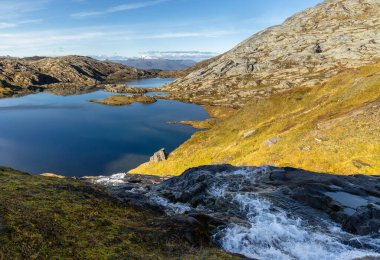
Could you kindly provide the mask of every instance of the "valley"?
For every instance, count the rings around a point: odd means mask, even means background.
[[[380,252],[380,0],[325,0],[286,19],[282,23],[257,32],[228,51],[194,64],[190,60],[130,59],[102,61],[85,56],[71,55],[54,57],[0,58],[0,166],[0,211],[0,259],[213,259],[344,260],[379,259]],[[115,48],[107,52],[109,57],[121,57],[116,50],[134,48],[134,52],[179,55],[208,55],[216,52],[190,51],[151,51],[142,49],[152,43],[157,49],[191,44],[197,50],[205,42],[214,46],[218,38],[237,43],[235,36],[262,23],[260,14],[230,26],[216,16],[225,7],[223,19],[231,23],[252,2],[228,1],[211,7],[208,0],[192,12],[178,7],[193,1],[155,1],[102,8],[103,3],[94,0],[89,10],[65,15],[74,24],[95,24],[113,17],[115,24],[144,9],[144,14],[128,25],[118,26],[116,32],[101,31],[113,26],[94,26],[99,32],[48,38],[52,42],[68,38],[74,42],[100,37],[104,40],[83,46],[99,52],[109,44]],[[192,15],[203,10],[212,7],[216,14],[207,13],[206,20],[194,16],[193,27],[206,22],[211,30],[175,31],[188,23],[185,19],[169,23],[170,33],[160,32],[162,24],[145,22],[162,14],[172,18],[184,10]],[[276,10],[292,6],[310,6],[310,2],[287,3],[274,1],[270,3],[256,1],[254,7],[267,6],[278,21]],[[20,24],[0,23],[0,29],[10,30]],[[149,31],[129,31],[128,27],[141,29],[149,23]],[[148,13],[162,3],[162,12]],[[216,23],[226,26],[225,30],[214,30]],[[89,6],[87,1],[72,1],[77,5]],[[164,11],[177,7],[173,13]]]

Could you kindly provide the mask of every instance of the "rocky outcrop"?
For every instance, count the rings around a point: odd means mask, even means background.
[[[259,259],[311,259],[315,258],[326,259],[349,259],[370,256],[379,256],[380,246],[380,176],[372,176],[359,175],[343,176],[315,173],[293,168],[278,168],[269,166],[255,167],[235,167],[228,165],[215,165],[189,169],[180,176],[169,179],[160,184],[137,190],[122,185],[114,189],[114,193],[121,199],[130,203],[164,211],[178,221],[191,224],[193,229],[206,231],[218,245],[228,251]],[[192,232],[183,231],[189,236],[189,240],[196,239]],[[300,256],[296,248],[305,248]]]
[[[240,107],[253,97],[260,98],[301,86],[309,87],[322,84],[334,75],[347,68],[354,68],[371,63],[380,58],[380,3],[376,0],[327,0],[315,7],[299,13],[288,19],[281,25],[272,27],[256,34],[240,44],[230,51],[212,60],[208,63],[203,64],[186,76],[164,88],[179,99],[197,103]]]
[[[139,94],[143,94],[149,92],[144,88],[131,87],[124,84],[105,84],[100,86],[101,88],[105,88],[103,89],[108,92],[119,93],[124,93]]]
[[[141,70],[115,63],[98,61],[91,58],[78,56],[65,56],[67,57],[28,59],[6,58],[0,59],[0,98],[2,92],[4,96],[42,91],[47,89],[51,89],[53,93],[69,93],[78,90],[108,82],[118,82],[133,79],[153,77],[158,75],[159,71],[153,71]]]
[[[158,151],[154,153],[152,157],[150,157],[150,162],[156,162],[156,163],[167,160],[167,155],[165,149],[166,148],[163,148]]]

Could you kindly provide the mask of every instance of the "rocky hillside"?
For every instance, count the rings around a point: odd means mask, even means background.
[[[232,259],[230,255],[223,252],[212,245],[206,233],[193,223],[176,220],[167,216],[162,212],[141,206],[123,203],[103,188],[71,179],[61,179],[35,176],[5,168],[0,168],[0,259]],[[190,240],[195,237],[199,240]]]
[[[108,62],[102,62],[91,58],[78,56],[65,56],[67,57],[49,58],[28,58],[24,59],[8,58],[4,58],[0,59],[0,97],[5,96],[42,90],[47,88],[66,87],[79,87],[95,85],[102,82],[117,81],[123,81],[131,79],[150,77],[157,75],[159,71],[151,71],[141,70],[119,64]]]
[[[191,167],[201,165],[228,163],[235,165],[254,165],[269,164],[279,166],[291,166],[321,172],[348,174],[353,173],[380,174],[380,63],[355,69],[351,69],[336,76],[326,83],[312,88],[305,86],[274,94],[267,98],[251,100],[241,109],[229,117],[214,124],[210,130],[196,133],[192,138],[170,154],[167,161],[156,163],[152,162],[147,163],[132,171],[136,173],[167,174],[178,174]]]
[[[166,90],[172,92],[175,98],[197,103],[240,107],[253,97],[259,98],[266,97],[274,93],[282,92],[297,87],[307,87],[323,84],[334,75],[348,68],[356,68],[380,58],[380,2],[376,0],[327,0],[315,7],[299,13],[288,19],[281,25],[272,27],[256,34],[240,44],[230,51],[205,64],[185,77],[168,86]]]

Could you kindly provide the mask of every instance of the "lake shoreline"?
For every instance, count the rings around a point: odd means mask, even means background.
[[[90,93],[75,95],[57,95],[45,92],[14,98],[0,99],[0,110],[4,111],[0,116],[0,121],[6,126],[0,134],[0,151],[7,152],[6,156],[1,156],[0,164],[36,174],[48,172],[68,176],[101,175],[128,171],[147,161],[154,152],[165,146],[169,153],[189,139],[196,130],[191,126],[178,125],[174,126],[167,123],[173,121],[186,121],[203,120],[209,118],[209,114],[200,106],[176,101],[157,98],[157,102],[149,105],[141,104],[135,104],[125,107],[110,107],[88,102],[92,99],[102,99],[115,93],[93,89]],[[156,97],[160,88],[153,87],[147,90]],[[166,81],[162,79],[150,79],[149,84]],[[22,131],[24,124],[28,124],[28,131]],[[136,131],[133,135],[127,134],[131,131]],[[54,164],[61,165],[58,169]],[[78,164],[82,161],[83,165]]]

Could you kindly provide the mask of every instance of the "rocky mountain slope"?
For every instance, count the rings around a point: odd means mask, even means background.
[[[281,25],[272,27],[256,34],[240,44],[230,51],[220,56],[191,73],[166,87],[176,98],[197,103],[240,107],[253,97],[259,98],[266,97],[274,93],[282,92],[297,87],[305,87],[319,85],[325,83],[328,79],[347,68],[356,68],[380,58],[380,2],[376,0],[327,0],[315,7],[299,13],[288,19]]]
[[[267,98],[251,100],[241,109],[229,117],[214,124],[210,130],[196,133],[192,138],[170,154],[167,161],[157,163],[151,162],[142,165],[130,172],[137,173],[164,174],[178,174],[191,167],[202,165],[228,163],[235,165],[254,165],[269,164],[279,166],[291,166],[314,171],[345,174],[353,173],[380,174],[380,64],[375,64],[344,72],[334,77],[325,84],[313,87],[298,87],[285,92],[274,94]]]
[[[91,58],[78,56],[65,56],[67,57],[47,58],[28,58],[24,59],[10,58],[4,58],[0,59],[0,97],[26,93],[36,91],[47,89],[61,88],[60,92],[64,88],[81,88],[98,84],[103,82],[124,81],[131,79],[143,78],[157,76],[160,71],[153,71],[141,70],[119,64],[108,62],[102,62]]]
[[[203,64],[186,76],[165,87],[177,99],[208,105],[215,108],[232,107],[239,109],[229,113],[229,117],[211,122],[195,122],[193,126],[207,126],[210,130],[198,133],[171,154],[167,161],[156,163],[146,163],[130,172],[157,174],[178,174],[191,167],[210,164],[229,163],[235,165],[252,165],[269,164],[302,168],[313,171],[346,174],[353,173],[378,174],[380,170],[380,105],[380,63],[380,2],[376,0],[327,0],[315,7],[299,13],[288,19],[282,25],[273,27],[256,34],[230,51]]]

